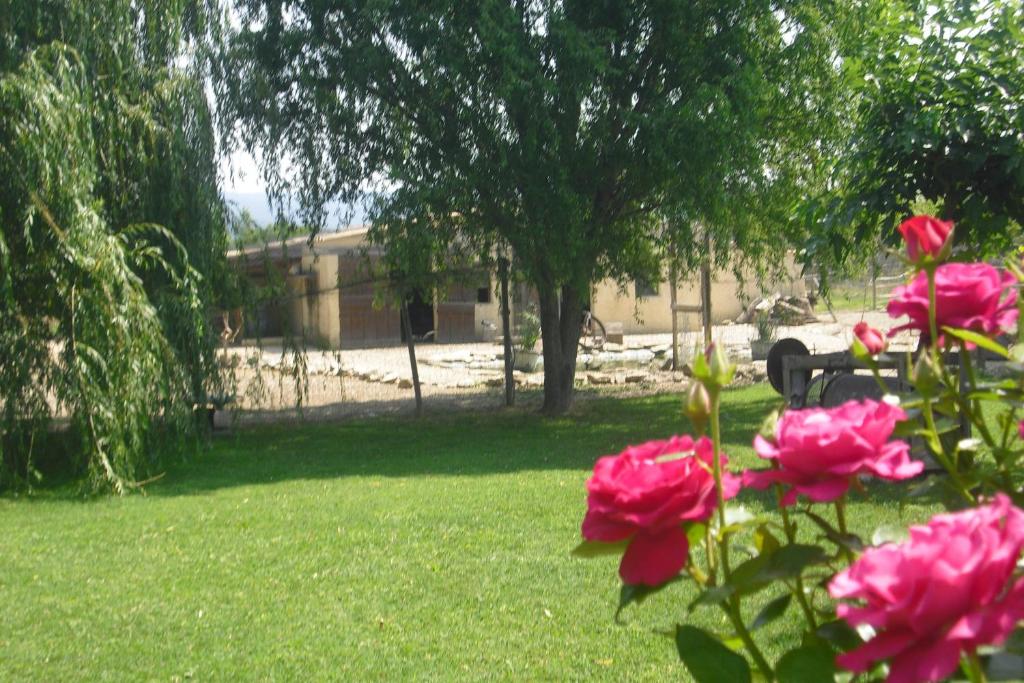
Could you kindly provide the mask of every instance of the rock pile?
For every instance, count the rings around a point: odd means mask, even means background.
[[[760,316],[767,315],[769,320],[778,325],[794,326],[814,323],[818,321],[810,301],[805,297],[786,296],[776,293],[768,297],[759,298],[750,304],[741,315],[736,318],[736,323],[755,323]]]

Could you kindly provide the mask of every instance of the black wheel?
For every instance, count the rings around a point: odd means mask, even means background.
[[[802,342],[793,338],[785,338],[773,345],[769,351],[766,366],[768,378],[772,387],[781,395],[784,390],[784,384],[782,360],[786,356],[807,356],[811,354]],[[805,386],[810,382],[812,373],[806,369],[804,382]]]

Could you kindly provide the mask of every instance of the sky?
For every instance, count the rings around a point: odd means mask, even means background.
[[[274,222],[275,216],[266,198],[266,186],[262,179],[255,159],[248,152],[237,150],[220,164],[221,188],[226,200],[240,209],[247,209],[261,226]],[[363,213],[357,210],[346,224],[335,215],[330,218],[326,227],[327,232],[361,225],[365,219]],[[334,214],[345,213],[343,205],[336,203],[329,207]]]
[[[255,161],[249,153],[241,150],[237,150],[221,163],[221,188],[223,192],[244,193],[265,193],[265,186],[261,178]]]

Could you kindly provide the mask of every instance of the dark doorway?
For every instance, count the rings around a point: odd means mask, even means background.
[[[408,300],[409,318],[413,336],[416,341],[434,341],[434,311],[432,302],[425,301],[422,294],[418,292]],[[402,342],[406,341],[403,331]]]

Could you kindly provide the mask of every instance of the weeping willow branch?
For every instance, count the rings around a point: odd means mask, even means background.
[[[43,476],[47,467],[86,475],[93,488],[123,492],[146,485],[166,455],[181,452],[199,435],[193,409],[221,386],[206,312],[225,273],[226,234],[223,202],[218,192],[213,121],[203,90],[204,61],[213,57],[219,28],[219,2],[212,0],[69,0],[58,3],[15,3],[0,25],[0,188],[0,488],[29,484]],[[47,447],[63,459],[36,465]]]

